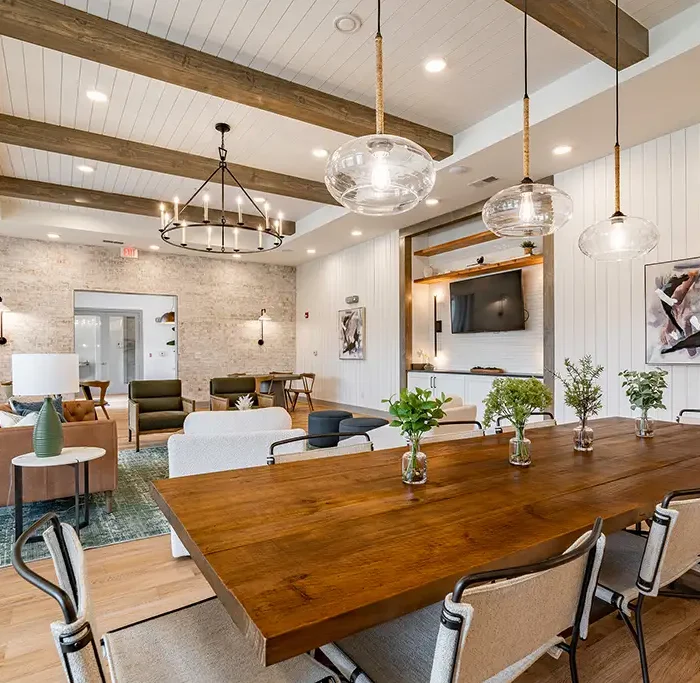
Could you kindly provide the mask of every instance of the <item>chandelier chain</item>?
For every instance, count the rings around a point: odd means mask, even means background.
[[[616,110],[614,159],[615,167],[615,214],[621,214],[620,183],[620,153],[619,130],[620,111],[619,106],[619,0],[616,0],[616,9],[615,32],[616,37],[615,54],[615,72],[616,76],[615,87],[615,110]]]
[[[528,91],[528,9],[527,0],[524,0],[524,86],[523,109],[523,173],[524,179],[530,179],[530,101]]]
[[[381,31],[381,0],[377,1],[377,30],[375,38],[376,68],[376,98],[375,102],[376,130],[376,134],[384,134],[384,90],[383,67],[383,41]]]

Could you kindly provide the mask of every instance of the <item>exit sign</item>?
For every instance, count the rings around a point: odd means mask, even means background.
[[[122,246],[121,249],[121,256],[125,258],[129,258],[138,259],[138,250],[136,247],[126,246]]]

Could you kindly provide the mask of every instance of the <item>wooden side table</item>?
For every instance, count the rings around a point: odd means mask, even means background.
[[[37,468],[42,467],[69,466],[74,467],[75,485],[75,523],[74,527],[78,536],[81,528],[86,527],[89,523],[89,462],[104,456],[106,452],[104,448],[92,447],[69,447],[63,449],[60,455],[52,457],[37,457],[34,452],[16,456],[12,461],[14,485],[15,523],[15,542],[23,532],[23,516],[22,507],[23,503],[22,478],[23,467]],[[80,519],[80,481],[79,470],[81,462],[83,466],[84,483],[83,490],[83,520]],[[29,538],[30,542],[38,541],[38,538]]]

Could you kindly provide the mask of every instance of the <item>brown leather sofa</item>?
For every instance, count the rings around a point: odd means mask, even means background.
[[[116,422],[112,420],[98,420],[93,401],[66,401],[62,404],[67,421],[63,426],[65,447],[76,446],[92,446],[105,448],[105,455],[90,464],[90,493],[106,492],[107,510],[111,512],[112,494],[117,487],[117,477],[118,447]],[[74,478],[73,469],[69,467],[54,467],[50,468],[25,468],[23,475],[23,502],[51,500],[74,495]],[[33,426],[0,428],[0,503],[0,507],[12,504],[14,497],[14,491],[11,485],[11,460],[16,456],[33,451]],[[0,410],[11,412],[10,405],[0,403]]]

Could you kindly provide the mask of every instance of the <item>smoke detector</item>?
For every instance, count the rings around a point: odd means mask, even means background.
[[[335,30],[345,34],[351,34],[357,32],[362,25],[362,21],[357,15],[348,13],[346,14],[342,14],[336,17],[333,22]]]
[[[498,178],[494,176],[487,176],[487,177],[468,183],[470,187],[480,188],[490,184],[498,180]]]

